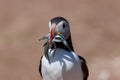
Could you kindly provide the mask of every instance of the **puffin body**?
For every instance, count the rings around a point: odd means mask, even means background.
[[[49,29],[50,33],[43,37],[42,39],[47,39],[45,44],[44,45],[44,54],[41,58],[40,62],[39,71],[43,79],[44,80],[87,80],[89,74],[85,59],[83,57],[79,56],[75,53],[72,45],[70,29],[68,21],[65,18],[61,17],[56,17],[52,19],[51,19],[49,23]]]

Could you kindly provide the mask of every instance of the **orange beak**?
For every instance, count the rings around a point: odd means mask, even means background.
[[[56,24],[52,24],[50,31],[50,43],[48,44],[52,44],[52,40],[54,36],[54,32],[55,30]]]

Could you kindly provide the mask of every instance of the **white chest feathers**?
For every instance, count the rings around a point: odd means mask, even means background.
[[[56,49],[56,51],[55,56],[50,58],[51,63],[49,63],[47,59],[46,60],[45,56],[43,56],[42,61],[41,71],[43,76],[43,80],[83,80],[83,74],[81,68],[81,64],[79,59],[77,55],[73,52],[69,52],[62,49]]]

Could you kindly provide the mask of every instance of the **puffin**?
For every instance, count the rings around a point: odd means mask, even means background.
[[[87,80],[89,75],[89,72],[86,61],[83,57],[75,53],[72,42],[70,28],[69,22],[64,17],[58,16],[59,17],[55,17],[50,20],[48,25],[49,27],[49,33],[47,34],[38,40],[40,41],[45,39],[45,42],[43,46],[44,47],[44,51],[42,56],[41,56],[39,68],[39,72],[43,80]]]

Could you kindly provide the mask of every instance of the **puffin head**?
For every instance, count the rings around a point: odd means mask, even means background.
[[[46,56],[46,59],[47,57],[49,61],[49,52],[50,50],[54,50],[53,53],[54,51],[53,55],[54,54],[57,47],[62,48],[69,51],[74,51],[72,44],[71,37],[71,35],[69,23],[65,18],[61,17],[56,17],[52,18],[49,22],[48,27],[49,25],[49,33],[42,38],[38,40],[47,39],[47,41],[44,46],[45,52],[44,52]]]
[[[68,21],[64,18],[62,17],[56,17],[52,19],[49,21],[49,27],[50,39],[49,43],[52,44],[52,42],[63,42],[63,41],[68,39],[70,36],[70,29]]]

